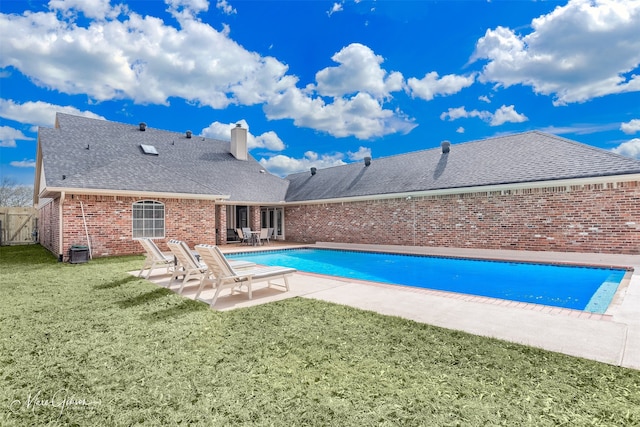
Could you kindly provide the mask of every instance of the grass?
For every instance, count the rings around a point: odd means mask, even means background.
[[[51,425],[225,425],[323,426],[554,425],[640,425],[640,371],[617,367],[342,306],[300,298],[226,312],[210,311],[205,304],[188,300],[127,273],[142,266],[142,257],[118,257],[93,260],[85,264],[63,264],[39,246],[0,247],[0,426]]]

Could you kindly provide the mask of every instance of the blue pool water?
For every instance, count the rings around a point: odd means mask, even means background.
[[[503,262],[424,256],[320,249],[291,249],[227,255],[231,259],[241,259],[265,265],[276,265],[292,267],[302,271],[393,284],[447,291],[581,310],[597,313],[605,312],[625,274],[626,270],[527,263]]]

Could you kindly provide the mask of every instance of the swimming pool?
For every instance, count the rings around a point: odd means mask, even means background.
[[[242,259],[260,264],[293,267],[300,271],[385,283],[468,294],[601,313],[605,312],[626,272],[624,269],[615,269],[531,263],[490,261],[415,255],[307,248],[230,254],[226,256],[231,259]]]

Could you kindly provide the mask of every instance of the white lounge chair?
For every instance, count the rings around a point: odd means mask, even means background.
[[[168,245],[175,257],[177,261],[172,277],[169,283],[169,288],[177,277],[184,276],[180,287],[178,291],[181,294],[187,282],[194,279],[201,280],[207,270],[207,265],[199,261],[195,253],[191,251],[186,242],[173,239],[168,242]],[[244,261],[235,261],[232,265],[236,268],[245,268],[255,266],[255,263]]]
[[[144,279],[148,279],[153,269],[159,267],[166,267],[168,274],[174,265],[174,260],[172,256],[163,254],[153,240],[148,238],[137,239],[146,251],[146,258],[138,276],[139,277],[143,276],[144,270],[149,269]]]
[[[252,283],[260,281],[268,281],[268,286],[277,285],[282,286],[289,292],[288,276],[296,272],[296,269],[276,266],[272,267],[259,267],[239,269],[235,269],[228,261],[224,255],[217,246],[211,245],[197,245],[195,248],[208,268],[207,272],[202,276],[198,290],[195,298],[198,299],[202,291],[207,284],[211,284],[215,290],[215,294],[210,302],[210,307],[213,307],[222,289],[230,289],[233,295],[234,289],[246,284],[249,299],[252,299]],[[275,279],[283,279],[285,285],[280,285],[272,282]]]
[[[183,241],[172,239],[167,243],[170,249],[177,261],[176,267],[169,283],[169,287],[178,276],[183,276],[182,282],[178,292],[181,294],[186,283],[191,280],[196,279],[200,280],[207,269],[206,265],[198,261],[185,242]]]

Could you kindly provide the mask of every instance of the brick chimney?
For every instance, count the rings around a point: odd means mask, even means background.
[[[241,124],[237,123],[235,128],[231,129],[231,138],[230,149],[231,153],[236,159],[241,160],[248,160],[247,141],[247,129],[241,127]]]

